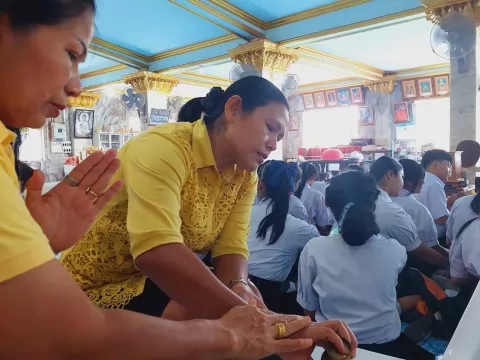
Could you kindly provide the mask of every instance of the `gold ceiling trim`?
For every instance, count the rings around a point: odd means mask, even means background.
[[[347,71],[364,78],[369,79],[381,79],[384,75],[384,71],[380,69],[361,63],[343,58],[338,56],[333,55],[314,49],[302,46],[298,48],[300,52],[300,57],[305,60],[316,61],[322,62],[331,66],[339,68],[342,70]]]
[[[423,66],[419,67],[403,69],[397,71],[389,72],[388,74],[390,75],[401,76],[402,74],[417,73],[427,72],[433,70],[433,71],[438,70],[442,71],[441,70],[446,68],[449,69],[450,64],[448,63],[442,63],[444,64],[439,64]],[[425,76],[426,74],[424,73],[419,76]]]
[[[147,68],[148,68],[148,64],[142,63],[132,59],[123,56],[103,48],[101,48],[95,45],[91,45],[89,48],[97,53],[100,53],[96,55],[119,62],[121,62],[125,64],[133,67],[137,67],[138,69]],[[107,56],[109,57],[102,56],[102,54]],[[132,64],[136,66],[129,65]]]
[[[364,27],[380,24],[384,22],[387,22],[415,15],[421,14],[425,11],[423,7],[412,9],[371,19],[364,21],[359,22],[325,30],[306,35],[304,35],[285,40],[279,42],[279,45],[286,46],[300,42],[304,42],[304,44],[318,42],[318,38],[352,30]],[[393,26],[394,24],[390,24]]]
[[[141,71],[136,73],[128,75],[123,77],[124,82],[129,85],[137,92],[143,92],[151,90],[154,90],[165,94],[169,94],[174,87],[178,84],[178,80],[172,77],[151,72],[145,71]]]
[[[427,20],[435,24],[437,24],[444,20],[447,16],[453,12],[457,12],[473,19],[480,22],[480,0],[424,0],[420,3],[426,8],[425,13],[426,11]]]
[[[84,91],[91,91],[101,89],[107,86],[112,85],[120,84],[124,84],[125,83],[121,80],[117,80],[115,81],[107,82],[90,86],[86,87],[83,88]]]
[[[102,93],[88,92],[82,92],[79,96],[75,97],[68,97],[67,100],[67,106],[71,108],[75,108],[79,107],[84,108],[93,108],[101,97],[102,97]]]
[[[244,44],[240,45],[235,48],[230,50],[229,54],[232,60],[236,63],[252,65],[253,66],[260,71],[267,70],[277,73],[285,73],[290,65],[298,60],[298,52],[294,49],[281,47],[270,41],[263,39],[256,39]]]
[[[181,83],[191,85],[201,86],[210,88],[215,87],[220,87],[224,89],[226,89],[229,85],[229,84],[204,81],[196,79],[185,78],[181,77],[176,77],[177,80]]]
[[[194,77],[204,80],[209,80],[213,82],[222,83],[222,82],[230,84],[230,80],[228,78],[224,78],[215,76],[207,75],[202,74],[188,71],[185,72],[183,72],[180,74],[178,75],[182,75]]]
[[[95,37],[92,41],[92,44],[101,46],[106,48],[112,51],[115,51],[127,56],[132,57],[145,62],[148,62],[149,58],[149,57],[122,47],[104,40]]]
[[[271,21],[266,23],[266,28],[267,30],[278,27],[293,23],[307,19],[323,15],[348,8],[366,3],[373,0],[344,0],[340,1],[315,8],[290,15]]]
[[[386,81],[369,83],[365,83],[365,85],[371,92],[388,94],[392,93],[394,89],[396,84],[396,80],[388,80]]]
[[[256,38],[264,38],[265,34],[262,33],[227,15],[214,8],[211,7],[203,3],[199,0],[186,0],[190,3],[215,16],[216,17],[225,21],[237,27],[250,34]]]
[[[237,32],[236,32],[229,28],[207,17],[188,7],[180,3],[176,0],[167,0],[171,3],[207,21],[221,28],[229,33],[236,35],[238,37],[248,41],[248,38],[241,34]]]
[[[83,79],[96,76],[102,75],[108,73],[117,71],[129,68],[127,65],[121,64],[120,65],[116,65],[111,67],[105,68],[99,70],[93,71],[86,73],[80,75],[80,78]]]
[[[208,0],[209,2],[247,22],[254,25],[259,28],[265,30],[266,28],[266,23],[258,18],[245,11],[225,0]]]
[[[218,56],[201,60],[196,61],[180,65],[177,65],[167,68],[160,69],[155,71],[157,73],[165,73],[173,71],[180,71],[184,69],[186,70],[199,65],[202,65],[211,63],[228,59],[230,59],[229,55],[220,55],[222,56]]]
[[[349,77],[347,78],[343,78],[323,81],[300,85],[298,89],[294,94],[301,94],[310,93],[318,91],[326,91],[339,88],[346,87],[344,88],[355,86],[359,86],[364,85],[365,81],[357,78]]]
[[[237,40],[239,38],[233,34],[229,34],[224,36],[223,36],[201,42],[168,51],[160,53],[151,57],[150,62],[156,61],[170,57],[175,56],[189,52],[198,50]]]

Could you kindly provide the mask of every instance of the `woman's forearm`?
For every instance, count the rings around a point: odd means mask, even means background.
[[[190,312],[202,318],[217,319],[236,306],[245,305],[245,301],[231,291],[187,248],[182,244],[168,244],[153,249],[139,256],[136,261],[137,266],[158,286],[173,300],[183,306]]]
[[[227,255],[223,255],[212,259],[214,266],[214,273],[220,281],[227,285],[232,281],[240,279],[248,280],[248,263],[247,259],[243,256],[238,254],[229,254]]]

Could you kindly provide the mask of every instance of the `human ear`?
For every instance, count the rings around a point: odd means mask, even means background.
[[[242,100],[240,96],[236,95],[235,95],[231,97],[230,97],[225,104],[224,111],[226,120],[229,121],[233,121],[237,119],[241,116],[242,111]]]

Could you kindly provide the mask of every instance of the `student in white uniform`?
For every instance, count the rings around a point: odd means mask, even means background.
[[[289,214],[297,218],[309,222],[309,217],[307,213],[306,209],[302,202],[293,194],[298,188],[300,183],[302,179],[302,171],[298,163],[295,163],[297,167],[297,173],[294,184],[295,191],[291,192],[289,206]],[[262,176],[263,171],[266,166],[271,160],[267,160],[259,166],[257,170],[257,174],[260,180]],[[255,196],[253,205],[257,205],[260,201],[259,192],[261,191],[260,186],[261,188],[261,182],[259,181],[257,189],[257,195]]]
[[[327,185],[327,183],[328,173],[318,173],[316,177],[316,181],[311,185],[312,188],[318,191],[320,191],[325,197],[325,192]]]
[[[288,213],[290,193],[294,186],[294,178],[297,172],[296,164],[288,164],[282,161],[271,161],[264,169],[261,180],[261,185],[259,193],[260,203],[252,208],[248,246],[250,252],[249,271],[252,281],[256,284],[263,296],[267,307],[273,311],[275,307],[270,298],[267,287],[271,288],[277,286],[279,291],[271,297],[278,298],[278,294],[282,291],[282,284],[286,285],[282,292],[286,293],[289,287],[287,279],[292,272],[292,268],[304,247],[312,238],[318,237],[319,233],[315,226],[294,217]],[[294,279],[288,279],[296,282],[296,268]],[[274,281],[277,285],[269,283]],[[283,309],[275,309],[279,311]]]
[[[322,193],[312,188],[311,186],[314,182],[317,174],[317,168],[312,164],[307,162],[300,165],[303,173],[301,182],[295,193],[296,197],[300,199],[307,211],[309,218],[309,222],[317,226],[321,232],[327,231],[326,229],[330,224],[328,210],[325,204],[325,198]]]
[[[450,271],[452,283],[472,293],[477,284],[480,277],[480,242],[478,236],[480,232],[480,194],[477,194],[470,202],[470,208],[476,215],[476,217],[472,217],[458,226],[459,229],[456,234],[450,250]]]
[[[381,235],[374,216],[375,203],[380,192],[372,178],[355,171],[348,171],[332,179],[326,193],[326,201],[339,225],[339,234],[313,239],[307,244],[301,255],[299,265],[298,302],[314,320],[319,322],[334,319],[344,321],[353,331],[361,348],[396,357],[411,359],[422,359],[412,354],[418,350],[401,335],[401,324],[396,293],[397,279],[407,260],[406,249],[395,240],[387,238]]]
[[[455,239],[461,227],[468,221],[479,216],[473,211],[471,207],[471,203],[476,195],[469,195],[456,200],[450,212],[447,222],[447,227],[446,236],[447,246],[451,246]]]
[[[450,213],[449,211],[456,199],[464,195],[463,193],[452,195],[447,198],[444,188],[447,180],[451,173],[452,159],[451,155],[445,151],[437,149],[426,151],[422,158],[422,165],[426,171],[425,181],[421,191],[417,196],[417,199],[428,208],[435,222],[439,239],[442,246],[446,246],[446,241],[445,237],[448,217]]]
[[[381,232],[384,236],[394,238],[405,247],[409,256],[414,258],[415,266],[418,262],[422,262],[432,266],[433,269],[440,268],[448,268],[448,259],[422,242],[419,236],[417,228],[412,219],[401,206],[393,202],[390,198],[399,196],[403,186],[403,169],[400,163],[394,159],[383,155],[372,164],[369,174],[376,182],[380,190],[380,194],[376,202],[376,208],[375,212],[376,220]],[[428,266],[426,267],[429,273],[432,269]]]

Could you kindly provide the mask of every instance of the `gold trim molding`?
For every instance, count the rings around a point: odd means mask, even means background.
[[[390,81],[378,82],[365,84],[366,87],[372,92],[388,94],[392,93],[395,87],[396,83],[396,81],[392,80]]]
[[[102,97],[102,93],[88,92],[83,92],[80,96],[76,97],[68,97],[67,102],[67,106],[71,108],[93,108],[101,97]]]
[[[285,73],[290,65],[297,61],[299,57],[296,50],[282,47],[270,41],[263,39],[257,39],[249,42],[249,43],[240,45],[228,52],[231,58],[235,63],[252,65],[253,66],[260,71],[266,70],[277,73]]]
[[[87,73],[81,74],[80,78],[83,79],[96,76],[101,75],[108,73],[126,69],[128,68],[128,66],[123,64],[119,64],[114,66],[98,70],[89,72]]]
[[[174,87],[179,83],[179,81],[171,77],[150,72],[145,71],[141,71],[130,75],[128,75],[123,78],[125,83],[132,86],[136,92],[145,92],[149,90],[154,90],[165,94],[169,94]]]
[[[471,18],[480,23],[480,0],[425,0],[421,3],[426,9],[427,20],[435,24],[437,24],[444,20],[447,16],[453,12],[457,12],[461,14]]]

